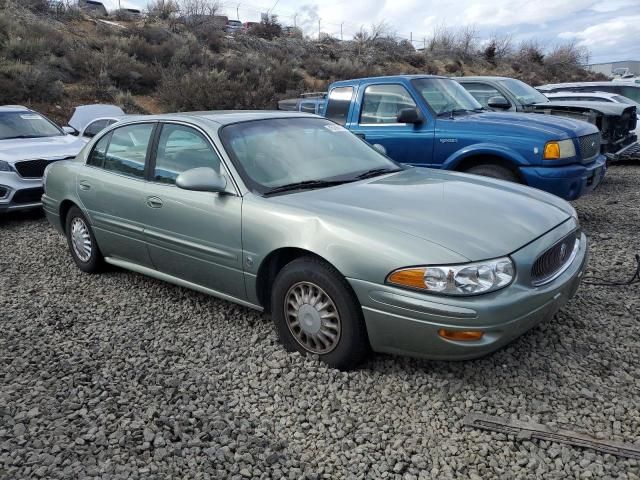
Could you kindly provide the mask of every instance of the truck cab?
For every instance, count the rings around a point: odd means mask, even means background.
[[[462,171],[517,182],[547,191],[570,201],[592,190],[601,182],[606,170],[606,160],[600,153],[600,137],[597,128],[586,122],[565,118],[519,113],[506,114],[487,111],[463,88],[451,78],[423,75],[403,75],[399,76],[368,78],[336,82],[329,87],[324,115],[352,132],[399,162],[416,166]]]

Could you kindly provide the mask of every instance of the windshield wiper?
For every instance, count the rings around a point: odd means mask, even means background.
[[[353,180],[307,180],[305,181],[296,182],[275,187],[264,192],[264,195],[268,195],[290,191],[297,190],[307,189],[322,188],[339,185],[349,182]]]
[[[374,177],[382,174],[398,172],[402,169],[379,168],[375,168],[377,169],[372,169],[364,172],[360,174],[355,177],[357,179],[362,179]]]

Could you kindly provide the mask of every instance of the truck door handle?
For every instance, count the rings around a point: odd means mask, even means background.
[[[151,196],[147,198],[147,205],[152,208],[160,208],[163,206],[163,202],[159,197]]]
[[[91,185],[87,182],[85,181],[81,181],[79,184],[79,188],[82,190],[89,190],[91,189]]]

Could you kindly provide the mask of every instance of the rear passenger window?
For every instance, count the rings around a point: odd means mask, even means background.
[[[327,104],[325,117],[341,125],[346,125],[347,117],[349,110],[353,94],[353,87],[335,87],[329,94]]]
[[[361,111],[360,124],[392,124],[397,123],[397,117],[401,110],[407,108],[416,108],[416,104],[408,92],[402,85],[392,84],[388,85],[372,85],[367,87],[364,93]]]
[[[107,149],[111,135],[110,133],[101,138],[96,144],[90,154],[87,160],[87,164],[92,166],[103,167]]]
[[[154,124],[136,124],[118,128],[112,131],[111,140],[108,147],[104,164],[104,169],[116,172],[125,175],[137,178],[144,178],[145,161],[149,143],[153,130]]]
[[[174,184],[178,174],[193,168],[208,167],[220,172],[220,159],[211,146],[208,140],[199,132],[192,128],[180,125],[170,124],[164,124],[162,129],[158,144],[153,180],[161,183]]]

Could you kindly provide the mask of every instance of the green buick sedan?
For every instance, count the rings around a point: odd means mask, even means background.
[[[43,202],[48,219],[67,239],[71,256],[79,269],[91,273],[99,271],[104,262],[270,313],[280,340],[288,350],[317,355],[331,366],[347,370],[362,361],[370,350],[435,359],[460,360],[482,356],[504,345],[551,316],[575,294],[586,266],[587,244],[572,206],[555,196],[517,184],[465,174],[399,165],[339,125],[309,114],[288,112],[202,112],[139,117],[121,121],[98,134],[73,161],[56,162],[46,169]]]

